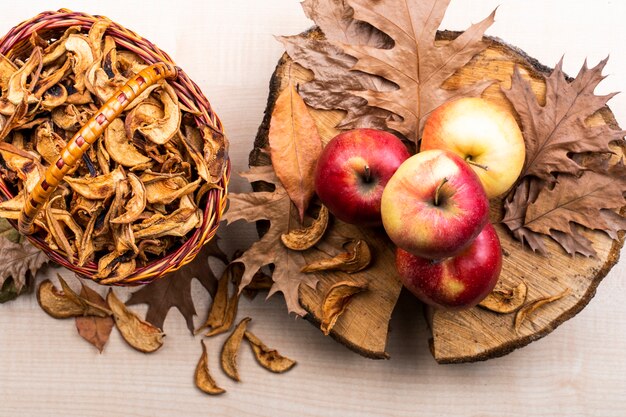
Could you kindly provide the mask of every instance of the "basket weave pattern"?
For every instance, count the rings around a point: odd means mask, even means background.
[[[105,34],[114,38],[117,46],[135,53],[149,64],[162,62],[175,66],[171,58],[152,43],[129,30],[104,17],[85,14],[62,9],[56,12],[44,12],[20,24],[9,31],[0,41],[0,52],[8,58],[28,56],[31,47],[29,41],[30,35],[36,32],[44,39],[56,38],[71,26],[79,26],[84,30],[89,30],[94,23],[106,19],[110,24]],[[230,164],[228,160],[224,162],[224,168],[218,186],[207,193],[203,222],[182,245],[158,260],[135,270],[132,274],[112,285],[135,285],[149,283],[191,262],[204,245],[214,237],[226,204],[227,189],[230,175]],[[222,133],[223,129],[221,122],[198,87],[180,68],[176,67],[178,76],[168,82],[175,90],[179,100],[183,105],[198,112],[195,118],[197,126],[207,126],[216,131]],[[97,264],[91,262],[81,267],[68,261],[63,254],[51,249],[41,236],[35,235],[26,236],[32,244],[44,251],[51,260],[75,272],[80,276],[96,280]],[[11,191],[0,177],[0,190],[7,199],[13,198]]]

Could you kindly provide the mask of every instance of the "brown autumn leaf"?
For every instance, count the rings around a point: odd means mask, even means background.
[[[378,91],[391,90],[395,88],[394,84],[379,77],[357,71],[350,71],[357,59],[344,53],[334,42],[363,45],[380,48],[389,48],[393,42],[390,38],[369,24],[353,19],[353,10],[345,4],[345,0],[304,0],[301,4],[307,16],[316,23],[323,32],[324,37],[316,36],[312,39],[301,35],[279,37],[291,59],[314,73],[314,79],[301,85],[299,91],[307,104],[317,109],[332,110],[339,109],[345,111],[345,117],[337,127],[341,129],[349,129],[363,127],[384,128],[388,118],[392,117],[391,113],[383,109],[367,106],[367,100],[350,93],[351,91],[370,90]]]
[[[160,329],[147,322],[140,319],[137,314],[128,309],[124,303],[120,301],[111,288],[108,294],[106,300],[109,307],[112,310],[115,323],[123,338],[129,345],[135,349],[144,353],[151,353],[159,349],[164,344],[162,339],[164,335]]]
[[[287,51],[295,62],[313,71],[317,84],[314,90],[317,94],[310,98],[308,89],[304,96],[310,106],[318,108],[345,108],[348,101],[351,95],[363,99],[368,104],[368,112],[348,113],[349,125],[376,127],[382,118],[386,118],[386,127],[400,133],[417,144],[425,119],[435,108],[455,98],[480,95],[491,82],[486,81],[455,90],[440,88],[446,80],[488,46],[482,39],[484,31],[493,23],[495,12],[478,24],[473,25],[455,39],[444,45],[435,45],[435,37],[450,0],[430,0],[418,2],[409,2],[402,0],[383,0],[375,2],[368,0],[319,0],[307,2],[303,5],[306,11],[325,33],[330,42],[293,38],[283,38]],[[391,115],[376,113],[367,121],[359,123],[356,119],[368,113],[370,109],[382,109]],[[376,77],[363,79],[355,76],[358,71]],[[345,54],[356,59],[351,65]],[[342,28],[348,30],[345,35],[340,34]],[[388,36],[382,36],[370,26]],[[365,23],[354,24],[351,19]],[[390,88],[389,82],[393,83],[395,88]]]
[[[19,236],[13,235],[13,229],[3,218],[0,231],[2,234],[0,237],[0,303],[14,298],[27,289],[29,281],[34,277],[39,269],[48,262],[47,256],[40,250],[34,246],[27,240],[20,240]]]
[[[219,387],[209,372],[208,363],[208,356],[205,342],[201,339],[202,350],[202,354],[197,364],[194,376],[194,380],[197,387],[202,391],[211,395],[218,395],[226,392],[223,388]]]
[[[87,316],[75,317],[76,328],[80,336],[94,346],[102,353],[104,347],[108,340],[114,324],[113,318],[109,316],[105,317]],[[105,309],[109,309],[103,297],[99,295],[96,291],[86,286],[81,282],[82,287],[80,296],[85,299]]]
[[[304,214],[314,193],[314,173],[317,161],[322,149],[322,142],[314,120],[292,82],[278,95],[272,114],[268,136],[272,163],[275,172],[289,196],[297,208],[300,216],[300,221],[304,221]]]
[[[517,311],[514,322],[514,327],[516,332],[519,332],[520,328],[524,321],[530,317],[536,310],[548,304],[559,300],[569,294],[570,294],[571,290],[570,288],[566,288],[565,290],[560,293],[553,296],[548,297],[544,297],[533,301],[527,304]]]
[[[595,256],[596,253],[592,246],[591,241],[581,234],[581,227],[602,231],[615,239],[619,230],[626,230],[626,220],[616,212],[626,205],[624,194],[626,190],[626,169],[621,162],[603,172],[586,171],[578,177],[570,175],[560,174],[553,188],[545,187],[531,203],[526,202],[525,215],[521,226],[518,219],[517,228],[513,227],[513,233],[521,229],[537,235],[549,236],[563,247],[570,254],[580,253],[586,256]],[[512,223],[506,223],[511,228]]]
[[[587,118],[603,107],[616,93],[599,96],[594,94],[594,90],[604,78],[602,71],[607,62],[608,58],[589,70],[586,61],[575,79],[568,81],[562,70],[562,59],[549,76],[545,77],[546,89],[545,105],[540,104],[528,81],[523,78],[517,67],[511,77],[511,89],[501,89],[520,117],[526,145],[526,160],[520,177],[533,176],[548,182],[554,182],[556,173],[577,175],[586,169],[573,158],[574,154],[586,152],[610,153],[609,144],[620,140],[626,135],[626,131],[615,130],[607,125],[589,127],[585,122]]]
[[[532,250],[545,254],[546,248],[542,236],[550,236],[570,254],[578,253],[588,257],[597,255],[590,241],[580,234],[580,228],[573,223],[594,229],[599,228],[615,238],[618,230],[623,230],[626,222],[617,212],[604,209],[620,210],[617,193],[624,189],[617,178],[603,164],[603,153],[611,152],[608,144],[622,140],[626,131],[612,129],[609,125],[589,126],[585,120],[604,106],[615,94],[601,96],[595,95],[594,90],[603,78],[602,71],[606,63],[606,59],[590,70],[585,63],[576,78],[569,82],[562,70],[562,60],[546,79],[546,104],[541,105],[531,88],[518,69],[513,73],[511,88],[502,90],[517,112],[521,121],[526,144],[526,161],[517,187],[507,197],[504,203],[505,213],[503,222],[518,240],[528,244]],[[553,214],[544,211],[551,203],[556,205],[567,185],[576,185],[571,192],[580,196],[587,203],[599,202],[598,206],[586,206],[572,201],[565,201],[569,210],[559,209]],[[610,190],[606,200],[592,188],[608,182],[615,182],[619,190]],[[580,158],[578,154],[590,152],[592,163],[585,163],[589,158]],[[561,196],[567,200],[574,195],[566,193]],[[552,218],[558,223],[553,227],[548,224]],[[527,213],[532,205],[532,214]]]
[[[322,305],[322,319],[320,327],[325,336],[329,334],[338,319],[345,310],[355,295],[366,290],[367,290],[367,285],[354,283],[349,281],[341,281],[331,286],[324,297]]]
[[[574,253],[566,242],[563,235],[570,236],[578,242],[588,242],[588,249],[595,254],[590,242],[580,234],[579,228],[575,224],[591,229],[603,231],[615,239],[619,230],[626,230],[626,219],[614,216],[615,212],[626,205],[624,194],[626,190],[626,171],[621,163],[605,174],[589,171],[584,172],[580,177],[568,175],[560,175],[553,189],[546,188],[540,193],[535,201],[528,205],[524,226],[534,232],[550,236],[569,252]],[[555,236],[554,231],[563,233]]]
[[[245,333],[248,322],[250,322],[251,318],[247,317],[242,319],[225,342],[222,348],[221,355],[221,366],[227,376],[236,381],[239,382],[240,380],[238,372],[237,359],[240,345]]]
[[[162,329],[166,317],[172,307],[176,307],[184,317],[189,330],[193,333],[194,329],[193,318],[196,314],[191,294],[191,283],[194,278],[198,280],[207,291],[213,296],[216,290],[217,280],[208,263],[208,258],[213,257],[227,264],[227,258],[218,245],[217,237],[205,245],[192,262],[166,277],[143,287],[132,294],[126,304],[133,305],[145,303],[149,306],[145,320]]]
[[[239,288],[243,289],[250,283],[257,272],[265,265],[273,264],[274,268],[272,276],[274,283],[269,293],[268,297],[279,291],[283,293],[289,311],[302,316],[307,313],[300,305],[298,299],[298,292],[300,285],[304,284],[314,288],[317,282],[317,277],[299,272],[305,264],[303,252],[291,251],[283,245],[280,239],[281,235],[289,232],[291,224],[299,222],[294,217],[294,210],[291,200],[270,166],[252,168],[246,174],[240,174],[250,182],[263,181],[275,186],[275,190],[271,192],[229,193],[229,207],[223,218],[229,224],[239,220],[254,222],[261,220],[269,220],[270,224],[268,231],[241,256],[232,261],[242,263],[246,266]]]
[[[276,350],[268,347],[257,337],[251,331],[245,331],[245,337],[248,341],[254,353],[256,361],[264,368],[275,373],[283,373],[293,368],[297,362],[282,355]]]

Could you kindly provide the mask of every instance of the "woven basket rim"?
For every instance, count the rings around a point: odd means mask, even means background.
[[[104,34],[112,37],[118,46],[136,53],[149,64],[162,61],[176,65],[168,54],[161,50],[156,45],[132,31],[103,16],[71,11],[67,9],[61,9],[57,11],[46,11],[22,22],[11,29],[0,40],[0,53],[8,55],[27,41],[32,33],[39,32],[63,31],[72,26],[79,26],[87,31],[96,21],[105,20],[110,24]],[[137,269],[129,276],[110,285],[136,285],[148,283],[178,269],[193,260],[204,244],[208,243],[215,235],[225,209],[230,173],[230,162],[227,150],[227,140],[225,136],[224,158],[222,174],[217,188],[207,191],[206,205],[203,211],[203,222],[181,246],[142,267]],[[207,126],[220,134],[224,135],[222,123],[197,85],[185,73],[181,68],[177,67],[179,75],[176,80],[167,82],[175,89],[180,102],[195,113],[194,118],[198,127]],[[26,236],[32,244],[40,249],[53,261],[73,271],[78,275],[99,282],[93,277],[97,270],[96,264],[92,262],[82,267],[68,261],[61,251],[52,250],[40,236]],[[5,198],[13,198],[11,191],[0,176],[0,190]],[[13,227],[17,227],[17,222],[9,220]]]

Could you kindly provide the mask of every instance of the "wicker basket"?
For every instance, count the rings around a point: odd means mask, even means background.
[[[88,31],[95,22],[105,19],[111,23],[105,33],[114,39],[118,47],[134,52],[149,64],[154,64],[133,77],[119,92],[119,97],[133,99],[132,94],[138,94],[150,83],[166,77],[176,92],[180,103],[188,107],[199,110],[199,115],[194,118],[198,126],[207,126],[220,133],[223,129],[219,119],[198,87],[180,68],[176,67],[170,57],[149,41],[104,17],[85,14],[62,9],[56,12],[44,12],[14,27],[0,41],[0,52],[9,58],[28,56],[30,48],[29,37],[36,32],[44,39],[56,38],[71,26],[78,26]],[[135,270],[132,274],[112,284],[125,286],[149,283],[191,262],[205,244],[215,236],[225,205],[230,172],[230,164],[225,151],[224,169],[217,188],[211,189],[207,194],[202,225],[181,245],[161,258]],[[58,184],[67,170],[61,171],[63,158],[69,166],[96,140],[108,122],[118,115],[125,107],[115,100],[117,92],[73,138],[63,152],[58,164],[50,166],[43,179],[54,179]],[[81,267],[68,261],[63,254],[51,249],[41,236],[36,235],[26,235],[32,244],[44,251],[51,260],[75,272],[80,276],[96,281],[97,264],[91,262]],[[34,215],[49,196],[48,183],[42,187],[40,182],[27,201],[19,222],[19,229],[23,232],[28,230]],[[0,177],[0,190],[6,199],[14,198],[7,184]],[[18,227],[17,222],[12,221],[13,227]],[[107,121],[97,119],[106,117]]]

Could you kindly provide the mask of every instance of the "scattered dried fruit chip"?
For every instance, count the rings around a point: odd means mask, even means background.
[[[218,283],[217,289],[211,305],[207,319],[203,325],[196,330],[195,334],[197,334],[204,329],[209,327],[213,329],[222,326],[225,322],[226,315],[229,303],[228,290],[231,272],[236,264],[231,264],[227,266]]]
[[[276,350],[268,348],[265,344],[252,333],[249,331],[245,331],[245,337],[249,342],[257,361],[261,366],[270,371],[276,373],[282,373],[287,371],[294,367],[297,362],[293,360],[283,356]]]
[[[222,368],[227,375],[232,379],[239,382],[240,381],[237,364],[237,358],[240,345],[245,333],[247,325],[251,318],[247,317],[242,319],[225,342],[222,348],[221,355],[221,362]]]
[[[218,386],[215,381],[210,374],[208,366],[208,356],[206,346],[203,340],[201,341],[202,349],[202,354],[200,359],[197,364],[194,378],[196,386],[202,391],[208,394],[212,395],[216,395],[224,393],[226,391]]]
[[[163,344],[162,339],[164,335],[161,330],[150,324],[142,320],[134,313],[127,308],[117,297],[111,289],[107,296],[107,302],[113,314],[116,325],[125,341],[132,347],[137,350],[146,353],[150,353],[159,349]]]
[[[357,240],[349,243],[349,252],[341,253],[335,257],[314,262],[303,267],[301,271],[307,273],[322,271],[337,270],[349,273],[354,273],[365,269],[371,263],[371,252],[366,241],[362,240]]]
[[[291,230],[289,233],[281,235],[281,240],[286,247],[293,250],[303,251],[312,247],[322,238],[328,225],[329,217],[328,209],[323,204],[318,215],[318,216],[309,227]]]
[[[342,281],[337,283],[330,287],[323,300],[322,307],[322,321],[320,327],[324,334],[328,335],[334,326],[337,320],[343,313],[355,294],[365,291],[368,287],[364,284],[358,285],[354,283],[346,281]]]
[[[516,287],[504,290],[500,289],[497,289],[493,291],[484,299],[478,304],[479,306],[492,311],[503,314],[512,313],[521,307],[525,303],[528,288],[524,281],[521,281]]]
[[[40,306],[46,313],[55,318],[60,319],[73,317],[86,316],[108,317],[112,313],[108,309],[90,301],[80,296],[74,292],[60,275],[57,275],[63,291],[60,291],[54,286],[50,280],[45,280],[38,286],[37,297]]]
[[[546,297],[535,300],[527,304],[523,307],[516,313],[514,325],[516,333],[520,331],[521,326],[525,319],[529,318],[536,310],[542,307],[547,304],[551,303],[560,299],[571,293],[571,288],[566,288],[565,290],[558,294],[550,297]]]
[[[213,336],[224,333],[228,331],[232,325],[236,316],[238,309],[239,297],[239,293],[235,292],[229,299],[223,323],[218,326],[213,328],[208,332],[204,335],[207,337]]]

